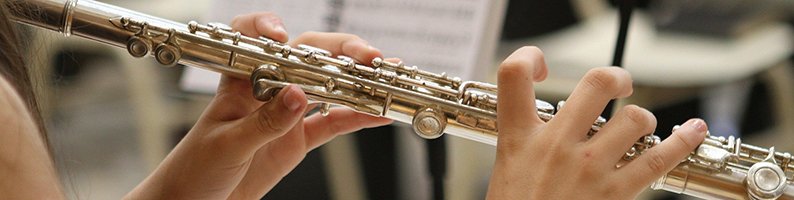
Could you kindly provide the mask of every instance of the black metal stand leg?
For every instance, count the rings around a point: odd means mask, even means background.
[[[427,147],[429,171],[432,179],[433,185],[433,199],[438,200],[444,200],[445,197],[444,192],[444,181],[446,173],[447,166],[446,157],[446,142],[444,137],[440,137],[442,138],[432,139],[426,141]]]

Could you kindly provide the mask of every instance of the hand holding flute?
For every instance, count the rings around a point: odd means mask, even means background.
[[[419,136],[435,139],[445,133],[497,146],[497,159],[489,191],[490,198],[540,198],[555,197],[594,198],[632,198],[651,182],[654,188],[706,198],[771,199],[775,198],[792,199],[794,190],[790,182],[791,154],[741,143],[740,139],[709,136],[702,120],[694,119],[675,130],[672,138],[661,143],[652,133],[656,121],[649,112],[636,106],[626,106],[608,123],[597,116],[609,99],[628,96],[631,92],[631,78],[625,70],[614,68],[597,68],[587,73],[564,107],[556,109],[549,104],[535,99],[531,82],[544,80],[548,70],[538,49],[530,47],[519,49],[499,67],[499,87],[420,70],[393,59],[381,59],[379,51],[360,38],[351,35],[328,33],[307,33],[288,43],[279,19],[270,13],[257,13],[238,17],[231,28],[216,24],[178,23],[90,0],[6,0],[16,9],[10,15],[11,20],[126,48],[131,55],[138,57],[153,55],[158,62],[167,66],[180,63],[212,70],[225,74],[214,101],[191,132],[168,157],[156,172],[129,195],[134,198],[182,196],[211,198],[254,197],[264,194],[302,159],[306,152],[340,134],[363,128],[391,123],[387,118],[412,124]],[[310,102],[321,103],[322,116],[302,117]],[[329,109],[330,104],[341,105],[348,108]]]

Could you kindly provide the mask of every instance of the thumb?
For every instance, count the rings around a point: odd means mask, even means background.
[[[298,86],[290,85],[281,90],[275,97],[247,116],[243,118],[240,126],[238,126],[241,130],[235,132],[240,135],[236,140],[245,144],[246,147],[257,149],[263,145],[285,134],[295,126],[298,121],[302,118],[307,105],[307,98],[303,91]]]

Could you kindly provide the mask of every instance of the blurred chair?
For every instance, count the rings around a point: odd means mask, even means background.
[[[160,89],[169,84],[161,81],[166,78],[156,71],[161,67],[149,57],[140,59],[131,57],[125,50],[116,49],[112,51],[122,55],[114,56],[120,59],[121,65],[128,74],[135,106],[137,123],[140,131],[139,142],[146,164],[152,172],[171,150],[173,141],[171,141],[173,132],[182,121],[178,120],[179,107],[167,104],[164,96]],[[206,0],[172,0],[166,1],[144,0],[135,1],[115,0],[104,1],[110,4],[179,22],[186,23],[191,20],[201,20],[204,15],[210,8],[210,2]]]
[[[791,27],[783,23],[766,23],[736,38],[717,38],[700,35],[657,31],[652,21],[646,13],[637,10],[631,20],[624,62],[624,67],[632,73],[636,90],[630,101],[652,109],[695,97],[700,89],[712,86],[723,85],[749,78],[785,61],[792,52],[792,44],[794,32]],[[542,48],[551,69],[547,80],[537,85],[536,89],[539,96],[554,99],[565,99],[572,91],[579,79],[591,68],[608,65],[612,56],[617,32],[617,11],[604,10],[574,26],[538,37],[503,42],[498,53],[503,58],[515,49],[525,45],[533,45]],[[650,90],[663,89],[672,93],[661,93]]]
[[[635,85],[680,88],[721,84],[740,79],[749,77],[785,60],[792,53],[792,28],[784,23],[775,23],[760,27],[756,31],[735,39],[722,39],[703,36],[661,32],[657,32],[646,13],[636,11],[630,24],[624,64],[625,68],[631,72]],[[520,46],[531,45],[540,47],[545,53],[546,61],[551,69],[548,80],[540,83],[536,89],[538,93],[552,98],[563,99],[570,94],[578,81],[589,69],[609,65],[613,52],[617,31],[617,11],[606,10],[601,14],[585,20],[575,26],[541,36],[532,38],[502,42],[498,53],[501,57],[495,60],[500,61]]]
[[[712,99],[746,99],[747,90],[730,94],[720,93],[718,89],[746,88],[747,80],[759,78],[769,84],[776,112],[774,133],[763,137],[771,138],[759,145],[774,145],[774,139],[778,139],[777,146],[786,145],[782,149],[792,150],[791,144],[782,144],[778,141],[790,141],[794,134],[794,117],[790,116],[794,109],[794,87],[792,70],[787,60],[794,50],[794,31],[790,25],[773,21],[761,24],[732,37],[716,37],[707,35],[678,32],[659,31],[648,13],[635,9],[630,23],[623,66],[631,73],[635,90],[632,96],[621,100],[614,108],[619,108],[630,103],[640,105],[650,110],[697,98],[703,91],[717,90],[706,96]],[[537,46],[544,51],[546,61],[550,69],[549,76],[545,81],[535,85],[537,96],[549,100],[562,100],[567,98],[583,75],[592,68],[610,65],[614,51],[618,25],[618,14],[616,10],[591,8],[608,8],[605,1],[572,1],[583,21],[561,30],[530,38],[502,42],[495,62],[499,62],[517,48],[527,45]],[[725,113],[725,106],[706,107],[705,114],[714,116],[738,114],[734,112]],[[733,123],[740,123],[734,117],[723,117]],[[671,127],[659,127],[668,135]],[[744,108],[728,102],[734,110]],[[663,132],[657,127],[657,134]]]
[[[47,67],[53,63],[57,54],[65,49],[98,52],[103,52],[104,55],[118,60],[119,65],[127,75],[130,91],[133,103],[135,120],[139,131],[138,142],[147,167],[147,171],[153,171],[165,157],[171,149],[171,133],[175,129],[174,125],[178,123],[177,108],[168,104],[160,89],[168,83],[161,82],[166,78],[158,71],[161,66],[149,58],[136,59],[130,56],[126,50],[79,38],[74,36],[67,38],[55,32],[35,29],[31,41],[37,51],[35,56],[42,59],[39,60],[41,67]],[[121,7],[172,20],[183,22],[200,19],[209,7],[208,0],[182,0],[160,1],[149,0],[137,1],[109,0],[104,2]]]

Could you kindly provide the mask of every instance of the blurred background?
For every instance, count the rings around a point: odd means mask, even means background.
[[[630,24],[623,66],[633,74],[635,93],[630,97],[619,101],[618,105],[636,104],[651,110],[658,118],[657,135],[669,136],[671,127],[693,117],[705,118],[713,135],[739,136],[747,143],[763,147],[775,146],[778,151],[794,152],[794,2],[785,0],[756,1],[752,0],[638,0]],[[78,38],[65,38],[58,34],[25,27],[29,31],[30,51],[36,66],[48,70],[45,104],[51,140],[69,197],[76,199],[119,199],[146,177],[193,125],[212,97],[212,93],[183,90],[185,66],[163,67],[151,58],[134,59],[125,51]],[[544,1],[538,0],[488,0],[475,30],[482,30],[473,41],[478,41],[471,62],[474,75],[461,78],[495,83],[495,70],[504,58],[521,46],[538,46],[543,50],[550,70],[550,78],[536,86],[538,98],[551,102],[564,101],[587,70],[611,64],[618,27],[617,0],[608,1],[596,0]],[[403,126],[395,125],[342,136],[314,151],[263,199],[432,199],[433,188],[424,141]],[[485,195],[495,152],[494,147],[451,136],[439,139],[447,141],[445,184],[443,191],[447,199],[482,199]],[[203,23],[211,21],[229,22],[235,14],[228,5],[223,12],[216,9],[232,2],[207,0],[105,0],[103,2],[181,22],[196,20]],[[365,35],[369,32],[359,29],[334,28],[345,18],[331,14],[322,16],[327,26],[317,29],[285,18],[287,29],[293,36],[305,31],[339,31]],[[354,0],[324,0],[330,9],[345,10],[347,6],[362,6]],[[640,199],[681,199],[665,192],[646,192]],[[287,12],[318,13],[307,5],[279,6]],[[410,63],[399,49],[378,46],[387,58],[397,55]],[[401,25],[391,21],[373,21],[382,24]],[[273,7],[264,6],[251,9],[266,11]],[[418,5],[423,1],[407,1]]]

